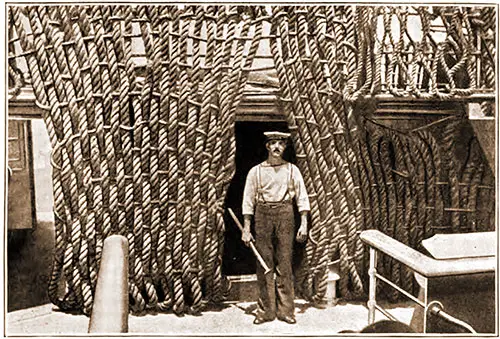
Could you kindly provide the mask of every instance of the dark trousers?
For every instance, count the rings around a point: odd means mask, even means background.
[[[271,270],[268,274],[264,275],[264,270],[258,262],[257,265],[257,276],[260,294],[258,304],[258,311],[259,316],[270,320],[276,317],[280,318],[294,315],[294,297],[292,263],[292,257],[293,245],[295,234],[293,205],[291,201],[277,203],[258,203],[256,207],[255,218],[256,247]],[[276,273],[276,281],[274,280],[273,273]]]

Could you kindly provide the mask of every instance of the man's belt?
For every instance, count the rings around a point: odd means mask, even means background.
[[[277,208],[292,204],[292,199],[288,199],[286,200],[278,201],[276,202],[260,201],[257,202],[257,206],[263,206],[271,208]]]

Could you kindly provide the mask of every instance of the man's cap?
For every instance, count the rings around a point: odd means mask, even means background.
[[[289,138],[290,137],[290,133],[286,133],[277,131],[267,131],[269,132],[264,132],[265,138],[266,136],[266,141],[275,140],[285,140]]]

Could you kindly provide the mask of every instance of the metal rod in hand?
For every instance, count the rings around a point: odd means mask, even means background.
[[[258,251],[255,246],[253,242],[250,242],[249,245],[254,254],[261,265],[264,269],[266,275],[268,273],[271,271]],[[234,213],[231,208],[228,208],[229,213],[240,230],[243,234],[244,229],[240,222]]]

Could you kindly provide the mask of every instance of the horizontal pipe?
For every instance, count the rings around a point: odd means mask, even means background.
[[[392,315],[389,311],[385,310],[384,308],[377,304],[375,304],[375,308],[385,316],[389,319],[393,321],[398,321],[398,319]]]
[[[112,235],[105,239],[103,249],[97,281],[94,301],[90,318],[88,333],[128,333],[128,328],[129,299],[128,292],[128,241],[124,236],[116,235]]]
[[[376,274],[377,279],[378,278],[398,291],[403,294],[410,299],[416,303],[423,307],[425,307],[425,304],[417,298],[412,295],[388,279],[383,276],[379,274]]]

